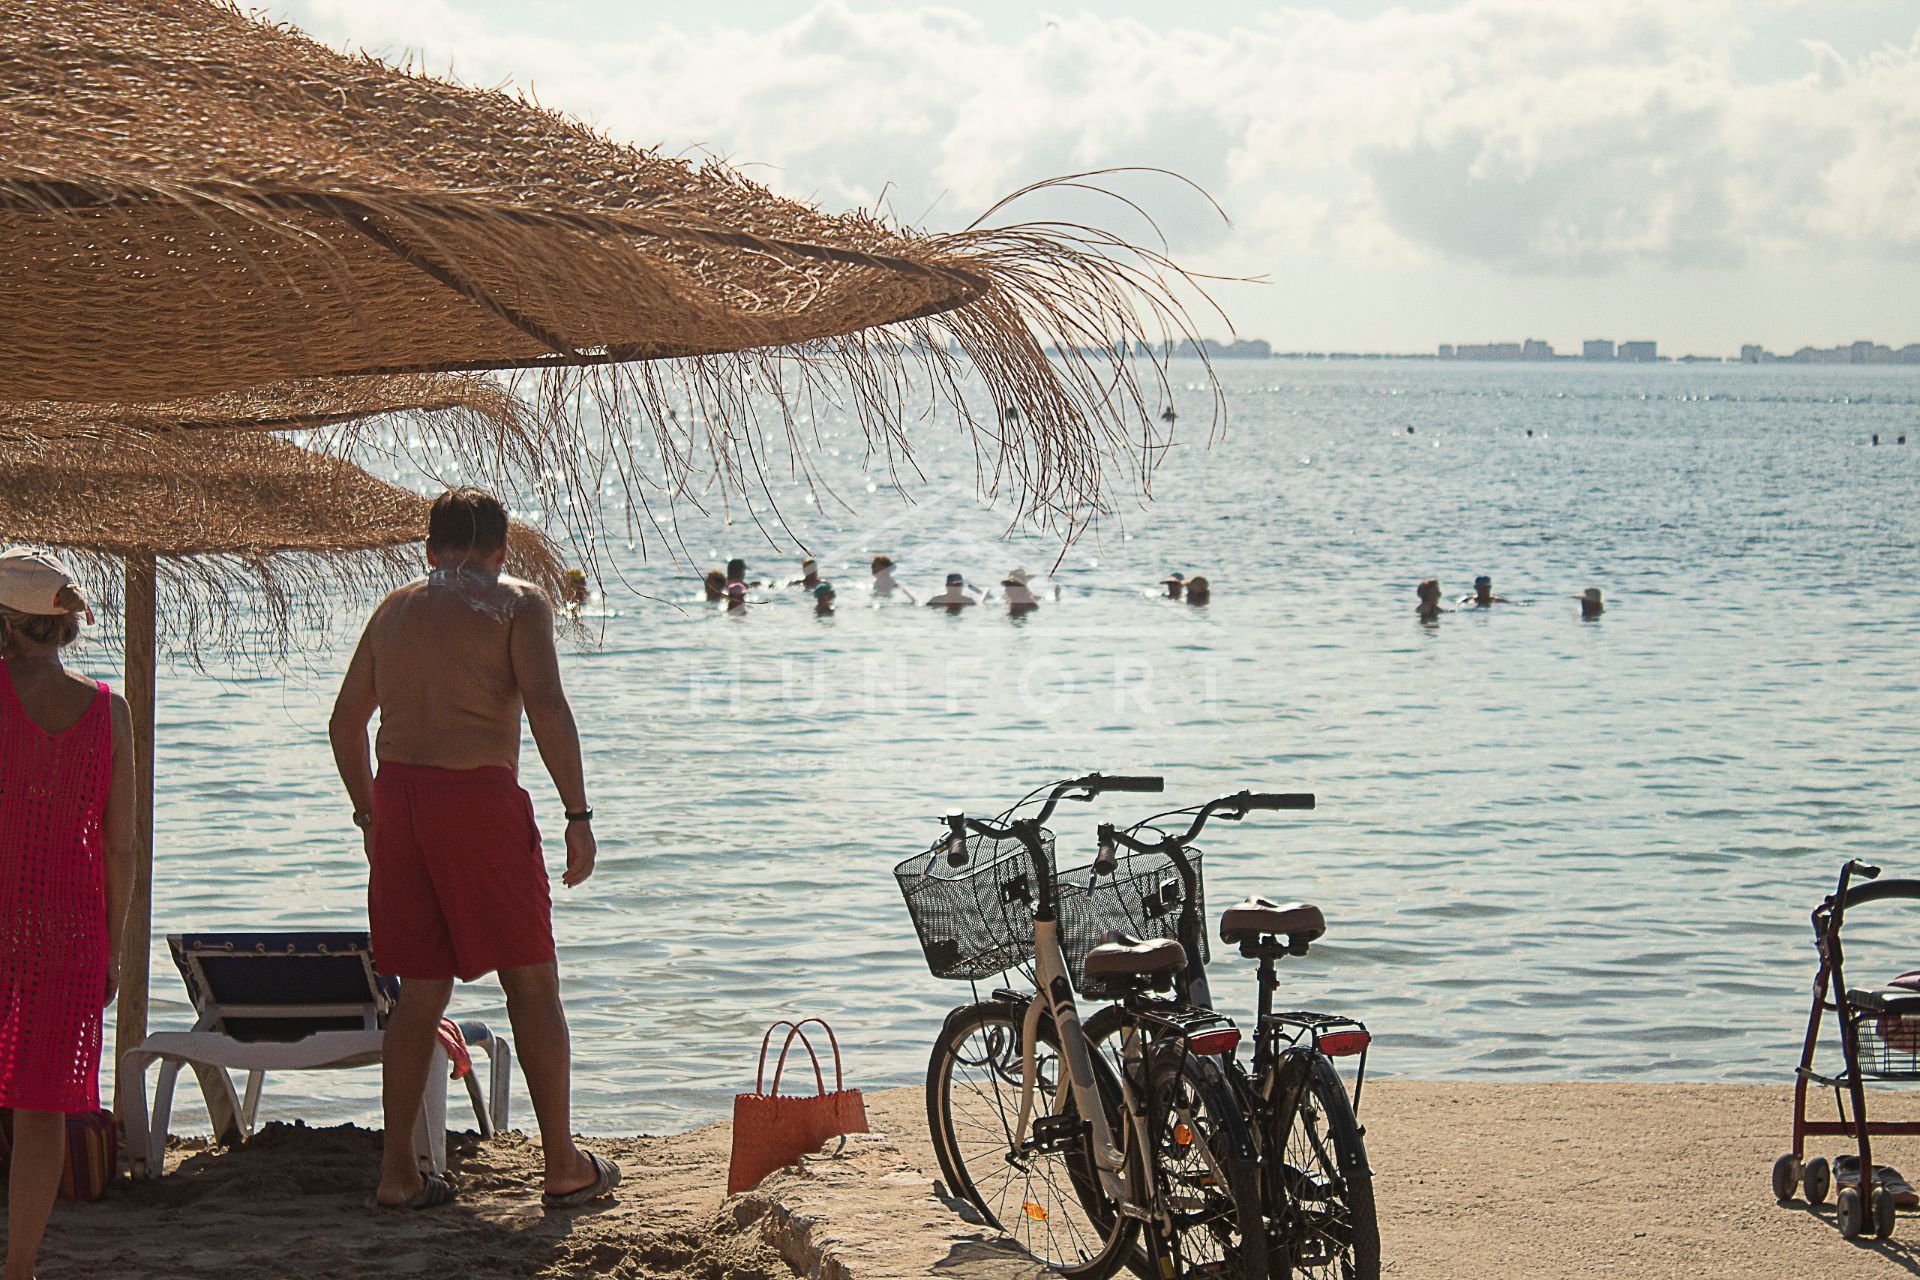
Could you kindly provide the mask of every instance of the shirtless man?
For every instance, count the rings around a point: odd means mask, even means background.
[[[465,982],[498,971],[520,1060],[540,1125],[545,1165],[543,1204],[567,1208],[609,1193],[619,1180],[618,1166],[573,1144],[570,1129],[570,1038],[559,991],[547,876],[529,797],[517,782],[522,709],[566,813],[564,885],[572,889],[592,875],[596,854],[577,729],[561,684],[550,603],[540,588],[502,574],[509,517],[499,502],[485,491],[462,487],[443,494],[431,507],[426,545],[430,573],[391,592],[371,616],[343,681],[328,727],[336,763],[361,828],[370,866],[369,923],[377,968],[402,980],[402,994],[388,1022],[383,1058],[384,1147],[377,1199],[382,1206],[431,1207],[455,1198],[447,1181],[418,1170],[411,1144],[437,1033],[456,976]],[[377,709],[377,779],[368,756],[367,727]]]

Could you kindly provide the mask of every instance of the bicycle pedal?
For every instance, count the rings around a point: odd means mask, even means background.
[[[1084,1140],[1090,1131],[1089,1123],[1078,1118],[1066,1116],[1046,1116],[1033,1119],[1030,1126],[1030,1141],[1026,1144],[1029,1150],[1053,1152],[1065,1150]]]

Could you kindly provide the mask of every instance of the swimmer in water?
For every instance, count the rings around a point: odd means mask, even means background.
[[[1487,575],[1479,575],[1474,580],[1474,591],[1472,595],[1462,597],[1459,602],[1463,606],[1482,608],[1488,607],[1494,603],[1505,603],[1507,599],[1492,593],[1492,579]]]
[[[796,585],[801,588],[810,592],[814,591],[821,583],[817,562],[814,558],[808,557],[801,562],[802,578]]]
[[[1437,578],[1430,578],[1419,582],[1417,589],[1418,604],[1416,610],[1416,617],[1423,622],[1436,621],[1445,610],[1441,604],[1441,589]]]
[[[561,588],[561,600],[564,607],[571,611],[576,611],[586,603],[589,595],[587,575],[583,569],[575,567],[566,571]]]
[[[706,572],[703,583],[706,601],[716,602],[726,599],[727,577],[722,569],[714,568]]]
[[[917,603],[911,593],[899,584],[892,573],[895,562],[885,555],[878,555],[873,558],[871,565],[873,594],[878,597],[887,598],[897,591],[906,597],[910,603]]]
[[[739,558],[729,559],[726,570],[726,580],[728,584],[737,583],[750,587],[757,587],[763,585],[758,581],[750,581],[746,579],[746,562]]]
[[[1186,602],[1194,606],[1206,606],[1210,601],[1210,585],[1206,576],[1196,575],[1187,581],[1186,590]]]
[[[1176,600],[1181,599],[1186,588],[1186,581],[1184,575],[1179,572],[1172,572],[1162,580],[1166,598]]]
[[[820,582],[813,588],[811,593],[815,602],[814,611],[817,616],[828,616],[834,613],[835,592],[830,583]]]
[[[1581,605],[1581,619],[1588,621],[1595,620],[1601,617],[1604,612],[1604,604],[1601,590],[1596,587],[1587,587],[1578,599]]]
[[[747,608],[746,589],[746,584],[739,581],[730,581],[726,586],[726,608],[729,613],[743,611]]]
[[[950,613],[958,613],[963,608],[977,603],[974,597],[965,590],[964,577],[961,573],[949,573],[946,577],[944,591],[925,602],[928,607],[946,607]]]
[[[1016,568],[1010,572],[1001,584],[1009,614],[1016,617],[1031,613],[1039,607],[1039,601],[1030,588],[1031,576],[1022,568]]]

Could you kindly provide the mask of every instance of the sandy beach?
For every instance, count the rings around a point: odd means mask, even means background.
[[[935,1196],[918,1089],[895,1089],[868,1097],[876,1137],[768,1180],[759,1193],[722,1202],[730,1129],[717,1123],[674,1136],[592,1140],[626,1167],[618,1200],[574,1214],[543,1214],[535,1194],[536,1148],[516,1133],[485,1143],[470,1135],[451,1144],[462,1201],[447,1209],[403,1214],[367,1208],[377,1137],[364,1129],[273,1126],[240,1151],[208,1151],[202,1143],[181,1142],[166,1180],[116,1190],[102,1203],[58,1208],[40,1270],[46,1280],[88,1276],[276,1278],[689,1276],[717,1280],[758,1280],[795,1274],[792,1258],[815,1274],[838,1277],[963,1276],[971,1280],[1027,1278],[1035,1269],[988,1242]],[[1827,1209],[1775,1205],[1767,1189],[1768,1166],[1784,1145],[1790,1095],[1784,1088],[1702,1085],[1419,1083],[1387,1081],[1367,1087],[1363,1108],[1380,1201],[1386,1276],[1414,1278],[1608,1276],[1697,1277],[1910,1275],[1920,1271],[1920,1219],[1906,1215],[1892,1241],[1843,1242]],[[1912,1174],[1920,1162],[1891,1140],[1883,1157]]]

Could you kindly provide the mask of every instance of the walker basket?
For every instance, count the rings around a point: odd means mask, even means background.
[[[1057,909],[1061,941],[1072,983],[1082,993],[1086,955],[1117,930],[1141,940],[1160,939],[1181,940],[1179,927],[1187,893],[1179,867],[1168,854],[1121,851],[1113,874],[1096,876],[1091,863],[1060,873],[1057,884]],[[1193,871],[1193,904],[1201,955],[1189,958],[1189,964],[1204,964],[1209,957],[1200,851],[1190,847],[1184,853]]]
[[[1882,1012],[1867,1014],[1857,1022],[1858,1068],[1862,1078],[1892,1081],[1920,1081],[1920,1016],[1913,1013]]]
[[[1033,905],[1036,900],[1033,860],[1018,839],[998,840],[971,834],[966,841],[966,859],[957,867],[948,860],[948,840],[944,837],[925,852],[897,864],[894,872],[933,976],[946,979],[977,980],[1031,965],[1033,950]],[[1052,866],[1054,836],[1043,828],[1041,834],[1046,865]]]

